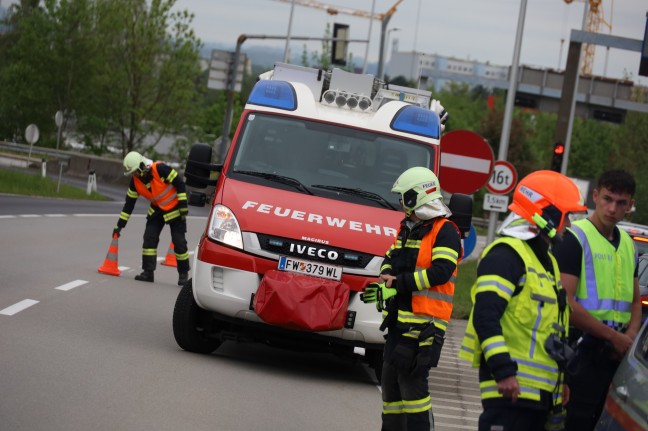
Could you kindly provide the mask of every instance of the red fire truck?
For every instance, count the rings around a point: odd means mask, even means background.
[[[194,256],[192,277],[178,295],[173,317],[173,331],[179,347],[192,352],[213,353],[225,340],[258,341],[281,347],[325,350],[342,355],[360,355],[380,375],[384,339],[379,327],[383,316],[373,304],[364,304],[358,295],[367,284],[377,279],[384,254],[392,244],[403,215],[397,196],[390,191],[397,177],[409,167],[425,166],[439,173],[441,124],[437,113],[430,108],[430,92],[386,84],[370,75],[349,73],[339,69],[328,71],[277,63],[272,71],[262,75],[252,90],[222,165],[213,163],[211,146],[196,144],[190,150],[185,173],[191,205],[211,204],[211,212]],[[469,219],[457,224],[470,227],[470,210],[458,211]]]

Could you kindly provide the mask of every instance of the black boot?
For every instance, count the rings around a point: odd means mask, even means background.
[[[135,280],[141,281],[152,282],[154,281],[154,272],[145,270],[142,273],[135,276]]]
[[[188,277],[188,272],[183,272],[179,273],[178,283],[176,283],[180,286],[184,286],[188,281],[189,275]]]

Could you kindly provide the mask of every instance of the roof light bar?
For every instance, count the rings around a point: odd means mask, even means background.
[[[361,94],[349,93],[337,90],[327,90],[322,96],[322,103],[328,105],[332,105],[334,104],[341,108],[346,107],[353,110],[358,109],[365,111],[372,106],[372,102],[370,98]]]
[[[393,130],[420,135],[436,139],[439,139],[440,133],[440,122],[438,114],[436,112],[413,105],[402,107],[395,115],[390,126]]]
[[[248,99],[248,103],[258,105],[293,111],[297,109],[297,100],[296,93],[293,87],[290,83],[284,81],[262,80],[256,83]]]

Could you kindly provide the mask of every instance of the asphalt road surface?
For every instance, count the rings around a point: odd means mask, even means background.
[[[118,277],[101,274],[96,269],[103,264],[111,239],[111,234],[123,202],[85,202],[0,195],[0,228],[2,235],[0,266],[0,430],[58,431],[117,430],[234,430],[376,430],[380,428],[381,393],[372,371],[364,365],[331,355],[279,350],[262,345],[226,342],[212,355],[196,355],[181,350],[174,341],[171,324],[173,307],[179,290],[176,269],[159,264],[155,283],[142,283],[132,279],[140,270],[140,257],[146,202],[141,201],[119,241],[118,263],[122,273]],[[465,322],[452,322],[441,362],[430,378],[437,431],[475,429],[480,408],[476,371],[456,358]],[[192,255],[206,221],[207,210],[190,208],[187,237]],[[161,262],[170,242],[169,230],[164,230],[158,251]]]

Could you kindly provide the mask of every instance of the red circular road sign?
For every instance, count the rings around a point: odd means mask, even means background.
[[[488,182],[494,165],[494,158],[492,149],[485,139],[475,133],[464,130],[456,130],[444,134],[441,139],[441,153],[439,179],[441,187],[448,193],[456,193],[473,194]]]
[[[517,172],[515,168],[511,163],[501,160],[495,162],[489,181],[486,186],[491,193],[498,194],[506,194],[512,191],[515,187],[517,183]]]

